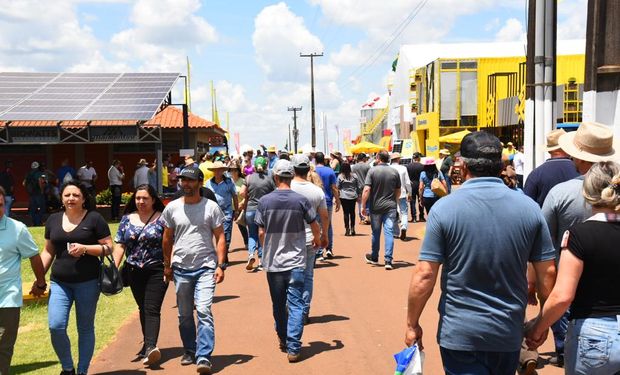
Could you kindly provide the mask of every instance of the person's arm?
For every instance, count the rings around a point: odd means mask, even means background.
[[[116,266],[119,267],[122,261],[125,254],[125,249],[126,249],[125,245],[120,243],[116,243],[114,246],[113,255],[114,261]]]
[[[265,234],[265,230],[263,226],[259,226],[258,230],[260,231],[258,232],[259,238],[259,243],[264,247]]]
[[[216,243],[216,252],[218,260],[218,264],[224,264],[226,261],[226,244],[225,233],[222,225],[221,225],[213,229],[213,235],[215,239]],[[217,266],[214,275],[216,283],[221,283],[224,279],[224,270]]]
[[[162,239],[163,260],[164,266],[164,281],[172,281],[172,274],[171,261],[173,253],[174,235],[174,229],[164,227],[164,231]]]
[[[113,245],[112,240],[110,235],[98,240],[98,244],[88,244],[88,245],[77,243],[71,243],[68,251],[69,255],[75,257],[79,257],[89,255],[98,257],[102,255],[107,255],[112,253]]]
[[[44,248],[40,255],[43,267],[44,274],[45,273],[47,273],[55,257],[55,251],[51,242],[48,238],[45,242]]]
[[[340,209],[340,196],[338,188],[336,184],[335,183],[331,185],[331,188],[334,200],[335,200],[335,212],[338,212]]]
[[[541,345],[546,339],[548,332],[548,328],[562,316],[570,306],[575,296],[577,287],[583,271],[583,261],[569,251],[563,251],[560,259],[558,276],[554,287],[542,309],[541,313],[531,328],[526,334],[528,346],[531,348],[535,348]]]
[[[418,186],[418,191],[420,199],[422,199],[423,198],[424,184],[423,180],[421,179],[420,178],[419,188]]]
[[[314,220],[310,225],[311,231],[312,229],[313,239],[313,246],[318,248],[322,246],[322,240],[321,229],[318,224],[316,220]]]
[[[47,286],[45,279],[45,269],[42,262],[41,256],[38,254],[29,258],[30,264],[33,272],[36,278],[31,289],[30,294],[38,297],[44,294],[46,290]]]
[[[420,317],[425,306],[433,291],[438,273],[440,263],[420,260],[416,265],[410,283],[408,298],[407,323],[407,327],[405,339],[405,345],[410,346],[417,343],[421,351],[424,349],[422,341],[423,332],[419,323]]]
[[[544,201],[542,208],[542,213],[547,224],[550,235],[554,246],[559,243],[559,238],[560,234],[558,232],[559,220],[558,216],[556,212],[555,204],[554,189],[552,189],[547,196]]]
[[[367,216],[369,214],[367,209],[367,205],[366,205],[371,191],[371,187],[368,185],[366,185],[362,193],[362,203],[361,201],[362,209],[362,215]]]

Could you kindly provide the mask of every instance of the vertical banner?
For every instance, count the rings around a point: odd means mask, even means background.
[[[343,148],[344,152],[348,154],[350,153],[349,151],[351,144],[351,129],[349,128],[347,129],[343,129]]]
[[[332,142],[329,142],[328,147],[330,153],[334,151],[334,147]]]
[[[240,148],[240,136],[239,132],[235,132],[234,135],[234,143],[237,154],[241,155]]]

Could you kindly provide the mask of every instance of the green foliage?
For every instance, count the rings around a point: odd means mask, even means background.
[[[12,374],[29,374],[54,375],[60,373],[60,365],[51,344],[48,327],[47,310],[47,303],[43,302],[22,307],[19,331],[11,366]],[[113,339],[117,330],[123,323],[137,308],[129,288],[125,288],[119,295],[109,297],[101,295],[98,303],[95,323],[96,337],[95,355]],[[72,346],[73,357],[77,364],[77,333],[74,310],[72,310],[69,322],[68,332]],[[31,285],[35,278],[27,259],[22,262],[22,281],[25,286]],[[44,227],[29,228],[37,245],[42,249],[45,243],[44,234]],[[119,224],[109,224],[112,235],[116,232]]]
[[[112,201],[112,194],[110,188],[105,188],[107,189],[103,190],[96,195],[96,203],[99,205],[111,205]],[[131,192],[126,192],[121,194],[121,204],[122,204],[126,205],[129,201],[133,193]]]

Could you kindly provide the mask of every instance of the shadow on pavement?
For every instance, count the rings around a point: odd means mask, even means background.
[[[244,266],[247,262],[247,260],[240,260],[238,261],[230,261],[228,262],[228,266],[232,267],[232,266],[240,264],[244,264]]]
[[[230,366],[234,365],[238,365],[246,363],[255,357],[253,355],[237,354],[233,354],[231,355],[216,355],[212,356],[211,360],[212,364],[212,368],[214,372],[218,372]]]
[[[224,296],[214,296],[213,299],[213,303],[223,302],[223,301],[240,298],[240,296],[234,295],[226,295]]]
[[[230,249],[229,248],[229,253],[240,251],[246,251],[248,250],[244,247],[236,247],[238,248]]]
[[[400,240],[404,242],[409,242],[415,240],[419,240],[419,238],[414,236],[412,237],[407,236],[404,240]]]
[[[60,364],[58,361],[44,361],[42,362],[38,362],[30,363],[26,364],[14,365],[10,367],[10,372],[13,374],[19,374],[31,372],[44,368]]]
[[[349,259],[352,257],[348,256],[340,255],[336,255],[331,258],[335,260],[342,259]]]
[[[302,360],[306,360],[314,356],[323,352],[341,349],[345,347],[341,340],[332,340],[334,345],[325,342],[319,341],[310,342],[308,347],[302,347]]]
[[[339,266],[338,264],[333,262],[327,261],[318,261],[315,265],[314,269],[327,268],[335,267]]]
[[[310,324],[319,324],[331,322],[335,321],[339,321],[350,320],[350,318],[346,316],[343,316],[331,314],[327,314],[327,315],[318,316],[314,317],[311,317]]]
[[[114,370],[116,371],[102,372],[95,373],[95,375],[140,375],[145,374],[148,372],[145,370]]]
[[[394,261],[393,264],[393,268],[396,269],[410,267],[415,265],[416,264],[406,261]]]
[[[161,358],[158,364],[160,366],[152,366],[152,370],[159,369],[161,365],[171,360],[176,359],[180,360],[184,353],[184,348],[182,347],[174,347],[172,348],[160,348],[161,356]]]

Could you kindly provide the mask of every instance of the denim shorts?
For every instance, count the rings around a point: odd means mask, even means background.
[[[579,319],[575,319],[569,322],[566,338],[565,349],[565,372],[567,375],[578,374],[596,375],[607,374],[614,374],[620,370],[620,316]]]

